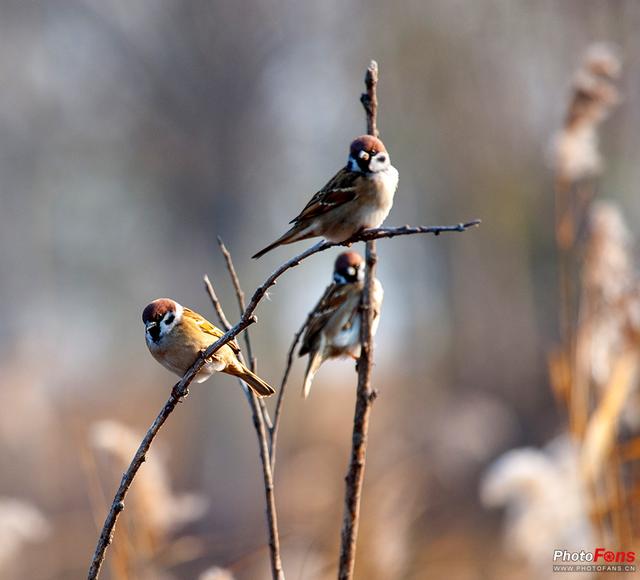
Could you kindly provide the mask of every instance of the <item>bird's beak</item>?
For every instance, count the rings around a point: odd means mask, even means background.
[[[153,328],[157,327],[159,323],[155,322],[148,322],[145,327],[147,331],[149,331]]]

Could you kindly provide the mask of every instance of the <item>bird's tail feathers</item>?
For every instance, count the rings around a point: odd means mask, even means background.
[[[316,374],[321,366],[323,359],[320,348],[315,351],[310,353],[307,368],[305,374],[302,392],[304,398],[306,399],[309,395],[312,383]]]
[[[299,224],[292,226],[288,231],[275,241],[252,256],[253,259],[257,259],[272,250],[281,245],[292,243],[305,239],[313,234],[308,233],[308,228],[301,228]]]
[[[268,397],[275,393],[275,389],[246,367],[242,366],[242,367],[233,368],[227,367],[227,372],[238,377],[245,382],[250,389],[259,397]]]

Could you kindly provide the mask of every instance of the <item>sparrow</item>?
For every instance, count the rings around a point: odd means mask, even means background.
[[[339,255],[335,263],[332,283],[326,288],[325,292],[311,313],[299,352],[299,356],[310,354],[303,384],[303,397],[308,397],[313,379],[322,363],[327,359],[347,356],[356,359],[360,356],[360,338],[361,314],[359,310],[362,292],[364,288],[364,259],[356,252],[349,251]],[[374,284],[372,300],[373,316],[372,334],[376,334],[383,298],[383,288],[378,279],[374,277]]]
[[[145,335],[147,347],[154,358],[167,369],[181,377],[185,374],[203,351],[223,336],[224,332],[212,324],[199,314],[168,298],[162,298],[153,301],[144,308],[142,318],[145,325]],[[236,340],[231,340],[210,356],[195,378],[196,383],[205,382],[216,370],[242,379],[258,397],[266,397],[272,395],[275,391],[272,387],[246,367],[239,359],[240,348]]]
[[[347,165],[338,171],[336,175],[319,191],[315,194],[299,215],[290,222],[294,225],[277,240],[254,255],[253,258],[258,258],[276,247],[317,236],[321,236],[333,242],[343,242],[361,230],[379,227],[390,212],[399,177],[398,172],[391,164],[389,155],[381,140],[368,134],[355,139],[351,144]]]

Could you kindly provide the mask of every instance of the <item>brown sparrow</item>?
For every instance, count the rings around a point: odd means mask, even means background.
[[[197,313],[179,304],[172,299],[162,298],[153,301],[145,307],[142,316],[145,327],[145,335],[148,348],[153,357],[170,371],[182,377],[204,350],[224,335],[223,331],[219,329]],[[210,357],[196,376],[195,381],[200,383],[206,380],[216,371],[227,373],[243,380],[258,397],[270,396],[275,392],[273,388],[247,368],[237,357],[240,350],[238,343],[233,340],[225,344]]]
[[[360,355],[360,337],[361,315],[359,309],[361,297],[364,286],[364,261],[360,254],[353,252],[346,252],[339,255],[334,266],[333,282],[328,287],[311,314],[298,356],[310,354],[303,385],[303,395],[306,399],[310,391],[311,384],[320,366],[326,359],[347,356],[357,359]],[[372,332],[376,333],[383,297],[383,288],[378,279],[374,277],[373,299],[372,306],[374,314]]]
[[[278,246],[321,235],[332,242],[342,242],[364,229],[379,227],[390,212],[398,182],[398,171],[391,165],[389,156],[382,141],[372,136],[364,135],[354,140],[351,144],[347,165],[338,172],[311,200],[297,217],[292,220],[293,226],[283,235],[274,242],[254,255],[253,258],[258,258]]]

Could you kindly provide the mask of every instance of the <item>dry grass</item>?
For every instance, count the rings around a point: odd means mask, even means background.
[[[553,140],[556,214],[555,229],[558,261],[560,342],[549,356],[549,370],[552,388],[567,423],[566,433],[542,450],[524,449],[508,451],[486,473],[481,490],[485,506],[507,506],[506,534],[509,545],[527,561],[534,578],[550,577],[553,548],[588,549],[596,543],[622,549],[637,549],[640,540],[639,501],[640,414],[638,381],[639,345],[638,322],[640,277],[634,267],[632,240],[620,208],[613,202],[596,197],[597,181],[605,166],[599,147],[599,128],[620,100],[615,83],[621,71],[621,62],[610,45],[597,44],[590,48],[574,78],[565,123]]]
[[[177,532],[188,523],[198,520],[205,514],[208,504],[207,500],[201,495],[189,493],[176,494],[171,487],[168,469],[161,450],[148,457],[138,477],[137,485],[132,491],[130,502],[131,511],[125,525],[117,530],[113,557],[111,561],[111,578],[124,579],[135,577],[152,578],[166,568],[202,556],[203,543],[195,538],[180,536]],[[106,503],[103,498],[98,504],[95,500],[105,495],[100,482],[118,477],[127,466],[139,443],[142,436],[117,421],[98,421],[91,426],[90,438],[93,454],[87,451],[85,465],[89,487],[92,492],[95,513],[100,513]],[[101,525],[100,517],[96,515],[97,527]]]
[[[595,199],[596,181],[605,166],[599,148],[598,128],[620,99],[613,81],[618,77],[621,67],[620,61],[611,47],[599,43],[588,50],[582,66],[576,75],[565,124],[554,141],[557,220],[556,233],[559,260],[561,344],[550,356],[550,374],[556,397],[566,412],[572,437],[579,447],[581,481],[588,493],[593,524],[600,538],[622,548],[637,544],[639,529],[631,524],[630,516],[637,507],[633,491],[636,484],[629,476],[625,454],[619,452],[622,439],[636,436],[638,423],[628,402],[638,394],[638,343],[635,319],[639,275],[634,271],[630,237],[620,209],[612,202]]]

